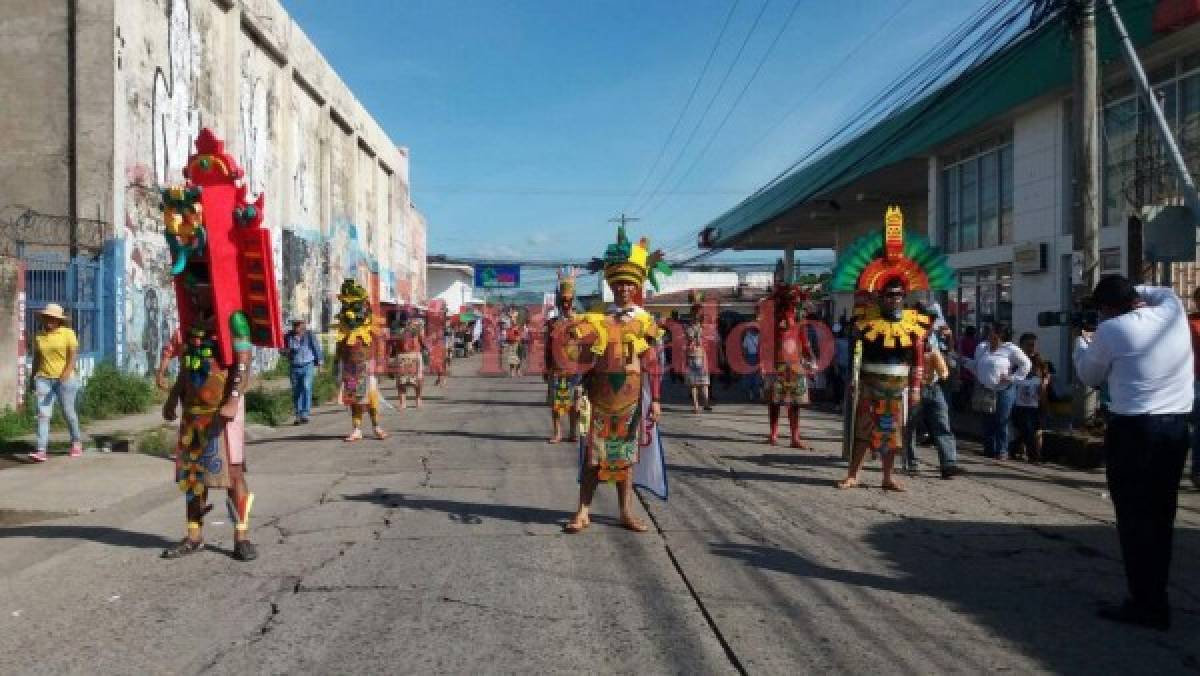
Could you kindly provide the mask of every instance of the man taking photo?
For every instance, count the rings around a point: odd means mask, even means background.
[[[1189,329],[1184,307],[1172,289],[1132,285],[1125,277],[1113,275],[1103,277],[1092,292],[1101,320],[1095,332],[1082,331],[1073,354],[1076,371],[1082,383],[1094,387],[1106,384],[1111,402],[1104,442],[1107,480],[1116,515],[1117,526],[1130,596],[1123,604],[1102,607],[1097,614],[1106,620],[1167,630],[1171,624],[1167,588],[1178,490],[1189,442],[1188,422],[1192,408],[1194,371]]]

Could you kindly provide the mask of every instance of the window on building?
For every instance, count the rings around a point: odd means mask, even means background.
[[[944,158],[941,175],[943,224],[942,244],[946,251],[952,253],[1012,243],[1013,174],[1011,136],[1005,135],[978,146],[971,146],[952,158]]]
[[[1012,322],[1012,265],[1004,265],[960,271],[958,288],[941,296],[947,321],[951,324],[956,335],[960,335],[969,325],[981,330],[993,326],[999,322],[1008,323]]]
[[[1122,266],[1122,260],[1120,248],[1113,247],[1100,250],[1099,255],[1099,265],[1101,273],[1120,273]]]
[[[1172,165],[1148,107],[1130,84],[1124,83],[1106,92],[1103,128],[1103,170],[1104,228],[1124,224],[1130,215],[1139,213],[1142,207],[1178,203],[1182,193]],[[1156,69],[1150,73],[1150,80],[1190,171],[1194,174],[1200,171],[1200,53],[1188,56]]]

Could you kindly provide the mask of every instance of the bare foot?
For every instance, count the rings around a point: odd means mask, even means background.
[[[628,530],[639,533],[647,532],[649,528],[646,523],[634,516],[621,517],[620,521],[621,525]]]
[[[561,439],[559,435],[555,435],[548,440],[548,443],[553,444],[555,444],[560,443]]]
[[[581,514],[576,514],[574,518],[567,524],[563,528],[564,532],[571,534],[575,534],[584,530],[590,525],[590,521],[587,515]]]
[[[793,438],[790,443],[791,448],[806,450],[812,450],[811,446],[805,444],[797,438]]]
[[[838,482],[834,485],[839,489],[848,489],[857,487],[859,484],[858,479],[853,477],[848,477]]]
[[[375,427],[374,432],[376,438],[380,440],[384,440],[389,436],[387,432],[382,428],[380,427]]]
[[[344,438],[344,442],[355,442],[359,441],[363,439],[363,435],[360,429],[355,429],[351,434]]]
[[[415,408],[420,409],[422,406],[422,400],[418,398],[415,403]]]
[[[904,492],[907,490],[904,486],[893,480],[887,480],[882,483],[881,486],[884,491]]]
[[[773,434],[772,434],[768,436],[767,441],[768,445],[772,445],[773,446],[777,444],[777,436]]]

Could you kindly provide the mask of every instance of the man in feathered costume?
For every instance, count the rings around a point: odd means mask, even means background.
[[[378,416],[379,394],[375,371],[375,354],[377,339],[367,290],[351,278],[343,281],[338,298],[342,306],[337,316],[336,360],[340,378],[342,403],[350,408],[353,430],[343,441],[356,442],[363,438],[361,428],[364,411],[370,416],[376,438],[385,439],[388,435],[379,424]]]
[[[905,237],[902,213],[898,207],[888,207],[883,232],[861,238],[849,247],[834,270],[831,290],[874,295],[875,303],[856,304],[855,311],[848,416],[848,432],[844,445],[844,455],[850,461],[847,476],[836,485],[843,489],[858,486],[858,475],[868,452],[882,456],[883,477],[881,486],[885,490],[900,491],[905,490],[892,476],[896,455],[902,452],[909,408],[919,402],[922,377],[924,344],[931,325],[929,316],[904,306],[906,295],[911,292],[949,290],[953,286],[954,274],[943,256],[922,237]]]
[[[406,308],[401,314],[398,326],[392,339],[393,351],[392,356],[395,360],[395,378],[399,400],[399,408],[404,409],[407,405],[407,394],[409,387],[413,388],[415,397],[415,406],[421,409],[425,365],[424,355],[431,351],[426,338],[426,325],[416,308]]]
[[[569,267],[559,271],[555,313],[545,324],[544,380],[547,384],[547,400],[552,419],[552,435],[548,443],[557,443],[562,440],[561,418],[568,415],[569,421],[567,441],[576,442],[579,413],[576,397],[580,379],[578,366],[579,354],[579,343],[574,337],[571,330],[576,318],[574,306],[577,275],[573,268]]]
[[[207,490],[215,488],[227,490],[227,505],[235,528],[233,558],[246,562],[257,558],[257,550],[248,538],[249,518],[254,499],[245,480],[244,395],[250,384],[252,346],[283,348],[282,322],[274,277],[270,233],[262,225],[264,196],[248,203],[241,170],[234,159],[224,152],[223,142],[208,129],[203,129],[195,141],[196,152],[183,172],[188,184],[163,190],[165,231],[174,261],[172,267],[182,342],[178,349],[181,368],[163,407],[163,419],[174,420],[182,404],[176,455],[176,482],[186,496],[187,536],[177,545],[163,552],[163,558],[179,558],[204,549],[203,519],[210,510]]]
[[[774,324],[771,344],[773,369],[767,377],[767,393],[770,429],[768,444],[776,445],[781,408],[787,406],[790,431],[790,447],[795,448],[806,448],[799,436],[799,417],[800,405],[808,402],[808,376],[816,361],[810,345],[804,323],[797,319],[797,309],[806,297],[800,287],[789,284],[780,278],[776,282],[768,301],[772,306],[772,319]]]
[[[564,529],[568,533],[578,533],[590,525],[590,505],[599,481],[614,482],[618,487],[621,526],[636,532],[645,532],[648,525],[633,515],[633,484],[641,485],[665,500],[667,490],[663,452],[656,424],[660,414],[660,367],[656,345],[663,334],[652,316],[640,306],[645,281],[657,287],[657,272],[670,273],[661,252],[649,253],[646,238],[635,244],[628,239],[623,226],[618,229],[618,241],[607,248],[604,257],[593,261],[592,268],[602,272],[613,292],[614,302],[603,309],[585,313],[574,325],[575,336],[591,348],[582,354],[586,402],[581,402],[580,410],[590,410],[580,426],[587,430],[580,440],[581,482],[578,511]]]

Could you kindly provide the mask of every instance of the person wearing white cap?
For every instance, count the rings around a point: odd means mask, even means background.
[[[82,440],[78,418],[75,409],[75,399],[80,386],[75,373],[75,359],[78,349],[78,342],[75,332],[67,326],[68,319],[59,303],[51,303],[37,313],[42,328],[34,336],[33,384],[37,405],[37,434],[36,451],[28,456],[33,462],[44,462],[48,459],[49,425],[56,399],[60,403],[71,438],[70,457],[79,457],[83,454]]]

